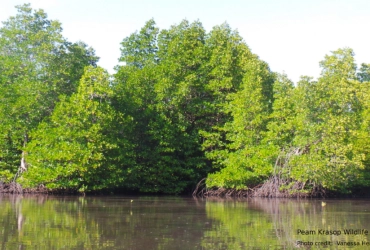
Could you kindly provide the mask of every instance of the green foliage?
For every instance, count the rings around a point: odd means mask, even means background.
[[[220,110],[231,115],[231,120],[226,122],[223,126],[214,127],[215,133],[203,133],[208,139],[202,146],[213,147],[206,155],[221,168],[219,172],[208,174],[207,185],[211,187],[220,187],[242,189],[258,184],[272,175],[278,175],[285,180],[292,182],[297,181],[304,184],[307,189],[320,187],[341,192],[348,192],[355,187],[367,186],[369,182],[368,147],[368,89],[366,82],[360,83],[357,79],[354,54],[351,49],[345,48],[333,52],[321,62],[322,74],[317,82],[308,77],[303,77],[296,87],[285,75],[277,75],[271,91],[273,77],[269,75],[268,70],[263,71],[261,66],[248,72],[239,92],[228,95],[229,104]],[[363,66],[360,72],[365,72],[367,67]],[[366,79],[363,73],[361,80]],[[270,108],[272,103],[272,113]]]
[[[157,36],[152,36],[152,32],[157,32],[154,21],[149,21],[139,34],[134,34],[124,40],[121,59],[126,61],[126,65],[119,68],[115,78],[115,88],[116,98],[114,104],[119,111],[133,117],[132,126],[132,132],[128,136],[135,153],[132,157],[133,165],[127,166],[128,178],[125,184],[127,188],[139,190],[143,192],[154,192],[177,193],[181,192],[200,179],[199,170],[205,164],[203,154],[200,149],[195,116],[201,101],[195,88],[199,80],[196,75],[201,63],[192,61],[200,54],[203,47],[202,40],[205,34],[203,29],[199,23],[190,24],[185,21],[169,30],[164,30]],[[148,43],[148,36],[153,46],[158,44],[158,49],[148,49],[152,52],[140,49]],[[185,44],[179,49],[175,48],[180,44]],[[140,61],[144,63],[131,63]]]
[[[33,11],[29,5],[17,6],[18,14],[6,21],[0,31],[0,181],[10,181],[23,172],[20,182],[29,188],[43,184],[50,188],[74,189],[82,192],[110,188],[120,188],[144,192],[167,193],[181,193],[194,187],[199,180],[207,176],[207,187],[246,189],[259,184],[272,175],[277,175],[287,181],[285,188],[290,188],[297,181],[307,188],[305,192],[318,187],[344,192],[353,188],[370,185],[370,126],[369,64],[363,64],[357,69],[352,49],[346,48],[334,51],[321,62],[322,74],[316,82],[309,77],[302,77],[296,86],[286,76],[271,72],[267,64],[253,54],[238,33],[225,24],[214,27],[208,34],[199,21],[191,23],[185,20],[165,30],[159,30],[153,20],[149,20],[143,28],[123,40],[121,44],[121,66],[116,67],[117,72],[112,79],[102,68],[96,68],[97,59],[93,50],[83,43],[70,43],[61,35],[62,29],[59,22],[49,20],[42,10]]]
[[[322,75],[316,82],[304,76],[295,89],[291,87],[283,95],[275,94],[274,111],[272,115],[273,119],[268,126],[267,141],[272,142],[280,148],[279,158],[284,159],[276,166],[279,173],[284,173],[285,177],[305,183],[309,183],[311,187],[320,186],[332,190],[347,192],[356,185],[361,185],[365,182],[364,169],[364,160],[368,152],[366,148],[361,148],[357,146],[360,141],[364,142],[368,140],[364,138],[363,130],[361,129],[362,119],[361,115],[365,102],[361,98],[364,94],[362,90],[363,86],[356,79],[356,67],[351,49],[340,49],[327,56],[320,64],[322,68]],[[276,89],[281,89],[281,85],[277,84]]]
[[[94,55],[94,51],[82,43],[73,44],[66,41],[62,36],[62,28],[59,22],[47,19],[46,13],[41,10],[33,11],[28,4],[21,6],[17,6],[18,14],[4,22],[0,30],[0,110],[0,174],[5,174],[7,179],[17,171],[22,155],[22,149],[27,144],[29,132],[37,126],[43,119],[51,114],[60,94],[70,95],[76,90],[77,84],[83,72],[83,68],[90,64],[95,65],[98,58]]]
[[[366,64],[365,63],[361,64],[361,67],[358,73],[357,72],[357,77],[360,82],[370,82],[370,64]]]
[[[236,152],[234,156],[225,156],[224,162],[230,161],[230,166],[240,158],[238,145],[227,142],[236,139],[236,128],[248,119],[253,120],[255,114],[261,113],[265,115],[270,112],[272,99],[271,90],[273,76],[266,65],[253,55],[237,33],[233,31],[226,24],[216,27],[207,35],[200,22],[191,23],[184,21],[168,30],[158,31],[151,19],[139,32],[124,39],[121,58],[127,65],[118,68],[115,78],[116,108],[121,112],[133,116],[133,133],[130,140],[135,149],[135,164],[130,166],[130,176],[128,180],[130,187],[146,192],[155,192],[178,193],[191,185],[211,171],[211,163],[218,164],[217,158],[222,154],[227,154],[225,148],[220,143],[228,144],[229,149]],[[254,144],[257,139],[249,139],[249,135],[254,133],[254,127],[262,131],[266,123],[265,118],[257,118],[249,134],[244,135],[246,142],[240,147],[247,148],[246,144]],[[243,110],[246,105],[251,109],[246,118]],[[268,170],[263,170],[256,176],[267,175]],[[222,141],[213,138],[225,138]]]
[[[117,146],[113,136],[112,125],[116,115],[109,104],[112,93],[110,86],[109,76],[102,68],[87,67],[78,87],[78,91],[69,98],[64,96],[56,107],[49,121],[40,124],[30,135],[31,141],[26,148],[28,155],[29,169],[23,175],[20,181],[26,186],[34,186],[43,184],[51,188],[62,188],[77,189],[81,191],[86,191],[114,186],[119,179],[115,165],[109,160]]]
[[[156,53],[158,49],[157,46],[157,37],[159,29],[155,27],[155,23],[153,19],[150,19],[140,31],[133,34],[123,40],[121,50],[121,56],[119,60],[126,63],[127,66],[132,66],[142,68],[146,65],[156,63],[157,59]]]
[[[227,33],[231,36],[228,38],[229,46],[235,46],[235,50],[228,50],[230,58],[236,57],[238,60],[230,65],[218,65],[226,68],[218,78],[223,80],[219,82],[226,85],[221,91],[218,88],[216,94],[219,95],[217,106],[224,118],[220,121],[215,122],[210,132],[206,131],[201,131],[206,140],[203,144],[203,148],[207,151],[207,157],[212,160],[214,165],[222,170],[213,174],[208,175],[207,185],[211,186],[242,189],[246,188],[246,185],[253,185],[268,177],[271,172],[271,146],[261,144],[262,134],[266,129],[269,114],[271,113],[271,105],[273,100],[272,87],[274,76],[270,71],[267,65],[250,52],[246,45],[238,38],[237,34]],[[229,75],[227,84],[223,75],[225,73]],[[215,33],[219,32],[226,33],[225,30],[215,30]],[[237,68],[232,64],[237,63]]]

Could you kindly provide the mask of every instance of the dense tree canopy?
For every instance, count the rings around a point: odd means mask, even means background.
[[[83,72],[84,67],[88,65],[95,65],[98,59],[95,55],[93,50],[83,43],[69,43],[61,34],[62,30],[60,22],[47,19],[46,13],[41,10],[32,10],[29,5],[17,6],[18,14],[4,22],[0,30],[0,70],[1,74],[0,83],[0,139],[0,174],[9,179],[19,169],[24,171],[27,165],[24,159],[24,153],[21,149],[27,144],[30,131],[36,127],[43,119],[51,114],[60,94],[69,95],[76,90],[78,82]]]
[[[116,170],[109,158],[117,147],[116,142],[113,138],[113,133],[115,114],[109,103],[112,94],[108,75],[102,68],[94,68],[90,66],[85,69],[85,73],[82,77],[77,92],[70,97],[62,97],[48,120],[39,124],[36,130],[33,130],[30,136],[31,141],[26,148],[28,155],[27,159],[30,166],[27,172],[22,176],[21,181],[27,186],[41,183],[53,188],[61,188],[68,187],[84,191],[104,188],[112,186],[113,179],[119,180],[119,176],[110,176],[116,174]]]
[[[356,65],[353,51],[348,48],[339,49],[326,56],[320,63],[323,72],[317,80],[304,75],[296,85],[287,76],[272,72],[266,63],[253,54],[242,38],[225,23],[207,32],[199,21],[191,23],[186,20],[161,31],[151,19],[138,31],[123,39],[121,46],[120,66],[116,66],[116,73],[113,77],[96,65],[98,59],[92,49],[82,42],[70,43],[63,36],[60,22],[49,20],[43,10],[32,10],[30,5],[17,6],[18,14],[4,22],[0,32],[0,181],[9,182],[16,179],[26,187],[45,186],[52,189],[65,189],[83,192],[106,189],[115,189],[159,193],[179,193],[192,190],[198,181],[206,177],[206,187],[245,190],[275,179],[279,190],[307,193],[320,189],[345,192],[370,185],[370,88],[370,64]]]
[[[350,48],[336,50],[326,57],[320,64],[322,68],[322,73],[318,80],[314,81],[308,77],[303,77],[296,87],[285,81],[276,81],[275,86],[276,91],[272,121],[268,124],[267,140],[279,147],[279,153],[280,161],[277,167],[279,171],[284,174],[286,178],[291,178],[313,188],[320,186],[330,190],[337,190],[345,192],[356,186],[362,185],[366,183],[365,159],[368,154],[366,147],[359,147],[359,143],[368,143],[368,138],[365,134],[367,129],[363,127],[364,117],[362,113],[368,108],[365,108],[366,102],[364,98],[368,88],[365,83],[360,83],[356,77],[356,65],[354,61],[353,52]]]

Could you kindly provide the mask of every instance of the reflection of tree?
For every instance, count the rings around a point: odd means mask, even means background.
[[[264,215],[259,209],[248,208],[248,203],[244,201],[232,200],[218,200],[212,199],[212,201],[207,201],[206,206],[207,215],[213,220],[220,222],[218,223],[214,222],[212,228],[204,233],[204,237],[202,242],[202,246],[207,249],[250,249],[257,246],[266,248],[276,245],[276,239],[271,237],[270,233],[273,228],[270,217]]]
[[[368,206],[360,201],[353,200],[347,201],[326,201],[327,205],[323,207],[320,200],[301,200],[297,201],[280,199],[273,200],[263,199],[258,199],[254,201],[263,211],[271,215],[275,228],[285,231],[285,238],[290,243],[294,243],[298,240],[313,241],[368,241],[368,237],[349,235],[345,235],[342,229],[349,229],[366,228],[369,223],[370,217],[363,213],[356,213],[361,205],[365,208]],[[341,236],[329,235],[313,235],[307,236],[297,235],[297,229],[314,230],[316,231],[320,229],[329,230],[341,230],[342,232]]]
[[[53,249],[192,249],[200,249],[202,233],[211,229],[212,222],[206,218],[205,201],[199,200],[195,202],[193,199],[174,198],[138,197],[133,198],[111,197],[67,197],[2,195],[0,199],[0,228],[3,228],[0,235],[0,249],[30,248]],[[20,227],[17,222],[21,221]]]
[[[47,198],[46,196],[28,196],[10,195],[8,196],[2,196],[0,206],[0,227],[4,228],[3,242],[2,249],[13,249],[16,247],[22,249],[32,247],[47,249],[61,249],[65,247],[72,248],[80,248],[91,249],[97,238],[90,236],[98,234],[98,228],[87,224],[85,220],[76,213],[80,205],[75,202],[67,203],[62,199]]]
[[[218,223],[214,222],[213,227],[208,231],[204,235],[202,246],[207,247],[213,246],[213,249],[239,249],[255,247],[278,248],[284,249],[294,247],[298,240],[315,242],[320,241],[330,241],[334,242],[339,241],[367,241],[370,239],[365,236],[344,235],[343,229],[348,229],[367,228],[370,222],[370,217],[368,214],[355,212],[366,210],[366,203],[358,201],[327,201],[327,205],[324,208],[319,200],[297,200],[275,199],[256,199],[258,198],[241,201],[235,200],[218,200],[216,199],[208,200],[206,206],[207,215],[213,220],[220,222]],[[297,229],[310,230],[342,230],[341,236],[327,235],[297,235]]]
[[[312,230],[324,229],[333,230],[342,230],[346,228],[367,228],[370,223],[370,215],[363,211],[368,210],[368,202],[359,200],[343,201],[327,200],[324,208],[319,200],[254,199],[241,200],[212,198],[208,199],[190,199],[177,197],[68,197],[1,195],[0,200],[0,249],[31,248],[54,249],[206,249],[291,249],[297,240],[312,241],[369,241],[367,236],[349,236],[343,234],[339,236],[297,235],[297,229]]]
[[[96,198],[86,199],[89,204],[86,208],[86,215],[90,217],[93,216],[96,223],[100,225],[100,246],[105,242],[109,242],[120,249],[195,249],[200,245],[201,237],[204,231],[210,229],[210,223],[207,224],[204,206],[206,202],[198,201],[194,205],[194,200],[175,197],[168,198],[162,197],[147,197],[133,198],[133,203],[130,198],[118,198],[110,198],[109,202],[101,198]]]

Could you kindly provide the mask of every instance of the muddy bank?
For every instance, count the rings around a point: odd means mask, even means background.
[[[252,187],[248,187],[247,189],[239,190],[232,188],[215,187],[211,188],[206,188],[206,179],[201,180],[196,187],[193,193],[193,197],[214,197],[225,198],[229,197],[240,198],[260,197],[269,198],[347,198],[366,197],[370,197],[370,188],[365,188],[361,187],[350,190],[346,193],[342,193],[337,191],[329,190],[317,185],[313,185],[312,183],[306,183],[278,178],[277,176],[273,176],[263,183]]]
[[[15,194],[26,194],[24,193],[31,194],[76,194],[77,192],[73,190],[62,189],[54,190],[49,189],[42,185],[40,185],[36,188],[23,188],[20,184],[16,182],[12,182],[8,183],[0,182],[0,193]]]

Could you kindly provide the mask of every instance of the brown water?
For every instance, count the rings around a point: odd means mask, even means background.
[[[326,200],[326,205],[322,206],[321,200],[252,199],[244,200],[198,199],[178,197],[135,197],[113,196],[98,197],[44,196],[27,196],[1,195],[0,200],[0,249],[144,249],[293,249],[297,247],[316,249],[370,249],[370,237],[363,229],[370,231],[370,200]],[[345,229],[362,230],[354,231],[349,235],[345,233]],[[344,245],[337,245],[344,241]]]

